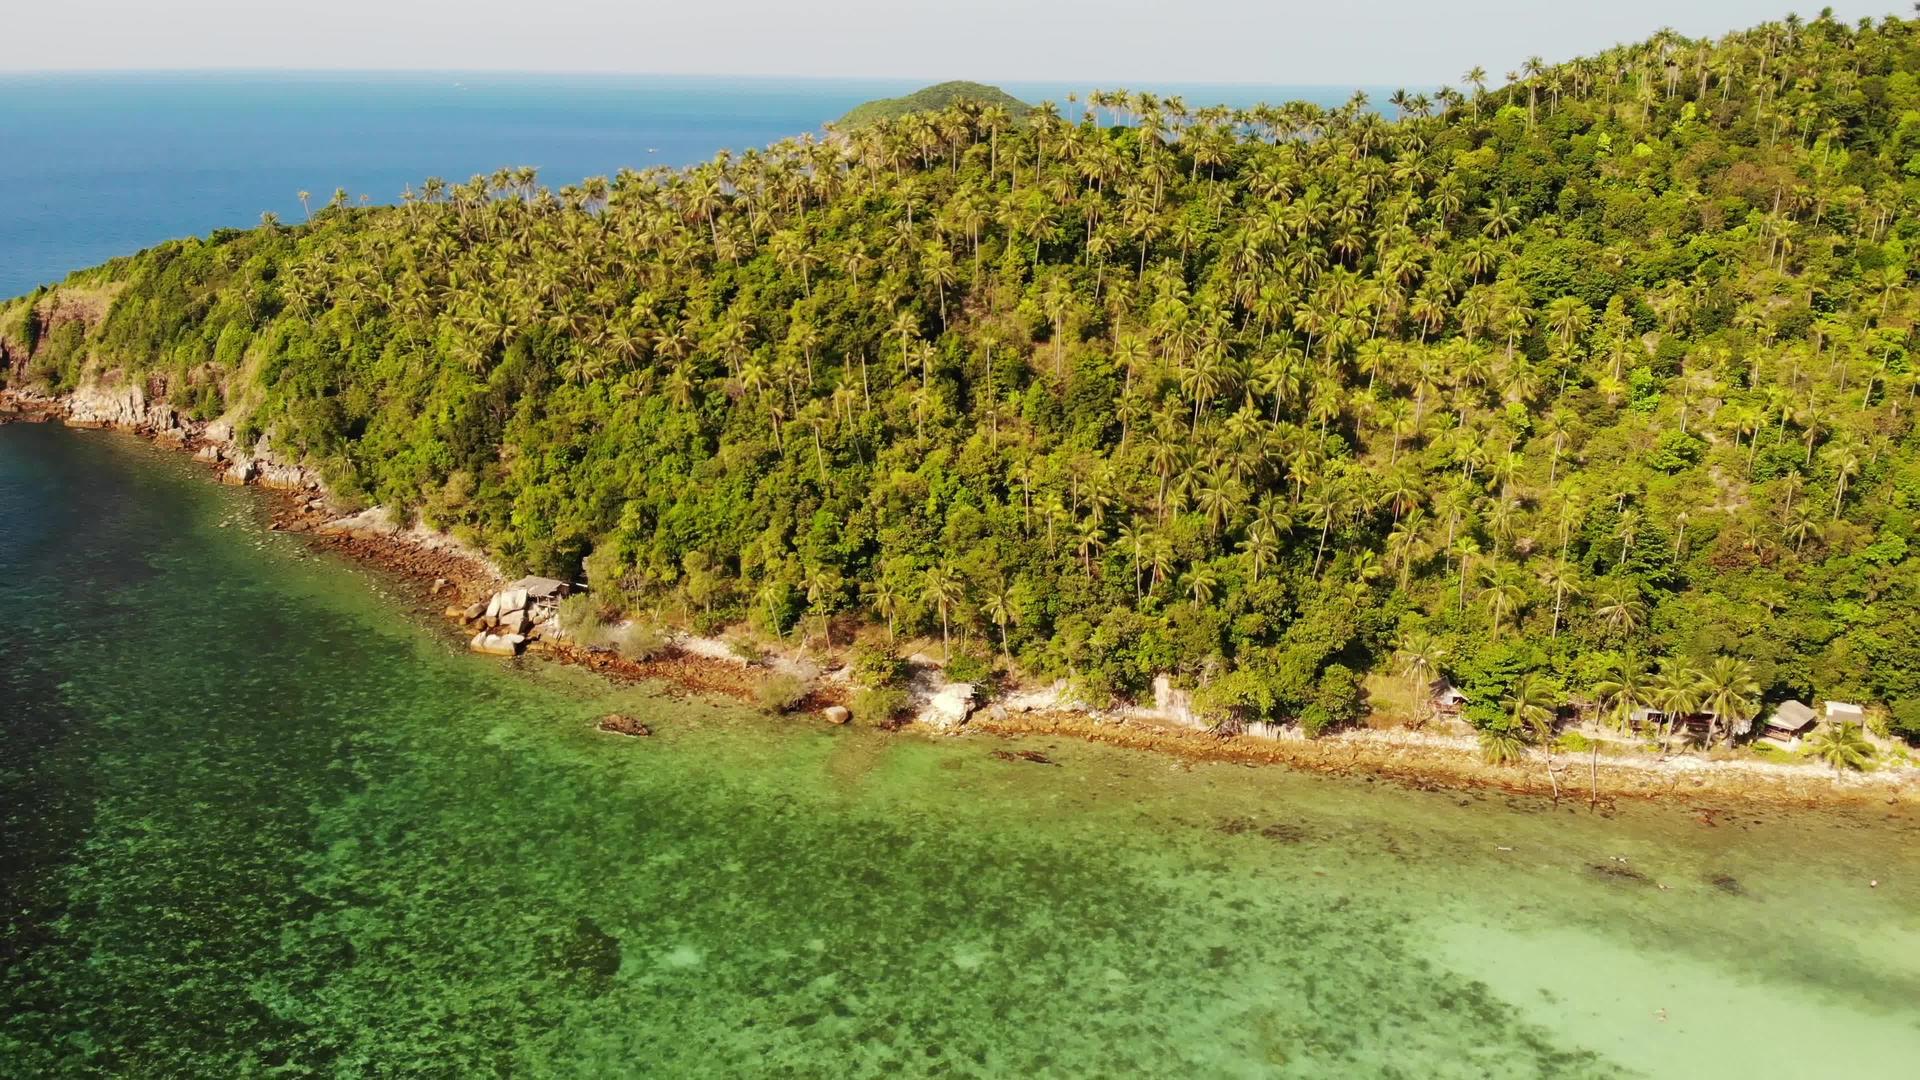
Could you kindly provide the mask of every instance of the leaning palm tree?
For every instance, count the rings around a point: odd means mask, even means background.
[[[1875,749],[1865,736],[1857,723],[1825,724],[1808,738],[1808,747],[1815,757],[1830,764],[1838,775],[1844,769],[1861,770],[1873,760]]]
[[[1504,726],[1510,731],[1529,731],[1542,745],[1545,755],[1544,765],[1557,802],[1559,791],[1554,769],[1552,740],[1555,715],[1556,697],[1550,683],[1536,673],[1528,672],[1515,679],[1503,704],[1506,713]]]

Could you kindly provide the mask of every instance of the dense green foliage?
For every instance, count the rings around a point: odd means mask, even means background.
[[[1920,726],[1920,446],[1914,441],[1913,250],[1920,241],[1920,23],[1820,20],[1695,41],[1671,34],[1558,66],[1531,63],[1503,89],[1394,97],[1400,117],[1299,103],[1240,112],[1101,93],[1116,126],[962,106],[671,172],[657,170],[545,192],[526,171],[427,186],[396,208],[353,208],[342,195],[309,222],[171,244],[75,277],[68,290],[121,288],[107,317],[85,337],[54,324],[21,377],[69,385],[86,362],[157,370],[201,416],[234,409],[245,430],[323,464],[338,487],[471,535],[516,568],[587,576],[615,604],[677,603],[707,624],[747,619],[776,632],[835,616],[935,634],[1100,693],[1139,694],[1157,672],[1175,672],[1217,714],[1341,724],[1361,711],[1358,671],[1446,673],[1471,692],[1480,726],[1512,735],[1570,696],[1723,710],[1722,733],[1786,694],[1864,699]]]
[[[850,130],[886,120],[893,121],[918,113],[941,113],[963,103],[981,107],[999,107],[1013,120],[1022,119],[1031,111],[1031,107],[997,87],[976,82],[958,80],[939,83],[900,97],[878,99],[856,106],[834,125],[842,130]]]

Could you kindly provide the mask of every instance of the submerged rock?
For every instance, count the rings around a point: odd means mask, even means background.
[[[621,714],[614,713],[601,718],[596,725],[598,731],[633,737],[646,737],[652,734],[650,727],[637,719]]]
[[[1640,872],[1620,863],[1609,862],[1588,864],[1589,872],[1602,879],[1634,884],[1647,885],[1653,884],[1652,879]]]
[[[1002,749],[997,749],[990,752],[990,756],[999,760],[1010,761],[1023,761],[1045,765],[1057,766],[1059,764],[1042,752],[1031,750],[1010,751]]]

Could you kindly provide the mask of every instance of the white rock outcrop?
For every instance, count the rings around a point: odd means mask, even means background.
[[[973,712],[976,696],[976,686],[966,683],[942,683],[937,685],[921,700],[914,718],[916,722],[938,731],[951,732],[964,725]]]
[[[116,370],[84,381],[65,397],[66,423],[72,426],[121,428],[183,438],[189,434],[186,422],[172,406],[164,401],[150,401],[143,384],[125,380]]]
[[[506,656],[517,656],[528,640],[525,636],[517,633],[503,634],[491,633],[484,630],[474,635],[470,642],[470,647],[472,651],[487,655]]]

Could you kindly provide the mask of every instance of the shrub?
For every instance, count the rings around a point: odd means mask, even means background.
[[[755,700],[760,707],[774,713],[784,713],[790,711],[806,698],[810,689],[807,681],[795,675],[783,673],[774,673],[758,681],[754,689]]]
[[[904,679],[907,673],[907,664],[890,645],[877,643],[862,643],[854,648],[852,660],[853,676],[856,683],[862,687],[877,688],[894,685]]]
[[[727,643],[732,654],[749,665],[756,665],[764,661],[767,651],[751,638],[742,636],[730,639]]]
[[[1568,753],[1583,753],[1592,749],[1596,743],[1577,731],[1567,731],[1560,734],[1554,741],[1554,745],[1557,750]]]
[[[1893,733],[1910,740],[1920,740],[1920,698],[1909,697],[1896,700],[1892,705],[1889,726]]]
[[[628,659],[642,661],[653,659],[665,650],[669,643],[667,635],[658,626],[634,621],[615,626],[604,627],[601,635],[603,643]]]
[[[907,705],[908,695],[901,689],[890,687],[868,687],[855,692],[851,702],[851,710],[854,718],[863,723],[885,724],[901,713]]]
[[[589,594],[577,593],[563,598],[557,606],[556,613],[559,629],[564,636],[587,645],[599,644],[594,639],[604,627],[600,614],[598,602]]]
[[[969,653],[961,653],[952,656],[945,667],[945,675],[949,681],[965,683],[985,683],[992,677],[992,668],[986,660]]]

